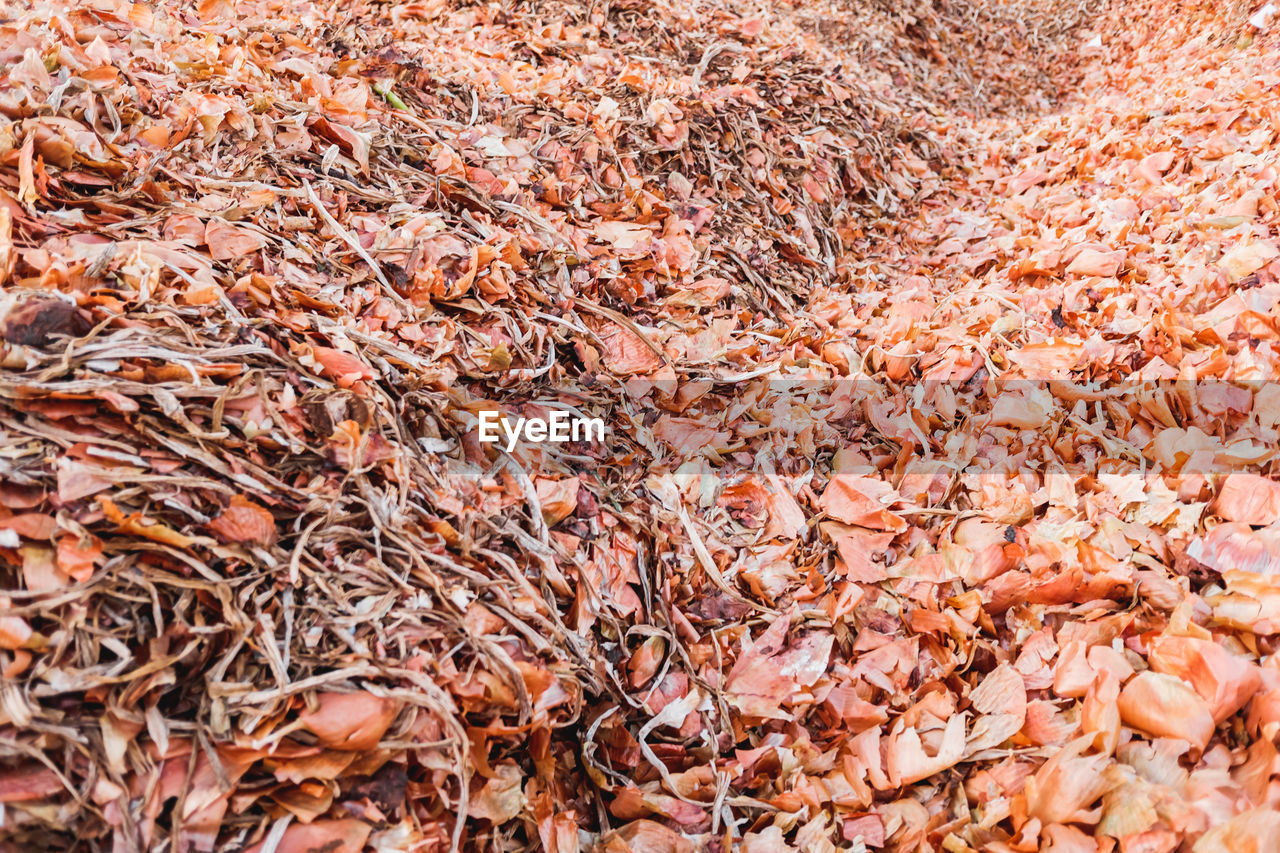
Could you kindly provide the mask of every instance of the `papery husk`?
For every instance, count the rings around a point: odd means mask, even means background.
[[[1245,657],[1231,652],[1211,640],[1177,636],[1165,636],[1151,643],[1148,659],[1153,671],[1174,676],[1191,685],[1208,704],[1215,723],[1219,723],[1240,709],[1253,698],[1262,682],[1257,666]]]
[[[1196,844],[1270,849],[1269,809],[1280,711],[1276,429],[1280,423],[1275,115],[1280,114],[1280,48],[1248,3],[1044,0],[770,4],[560,0],[319,4],[229,0],[173,3],[8,3],[0,17],[0,849],[341,851],[382,850],[836,850],[1153,853]],[[604,441],[494,444],[477,435],[481,412],[540,418],[557,406],[608,422]]]
[[[1265,853],[1280,849],[1280,813],[1268,808],[1256,808],[1241,813],[1225,823],[1212,828],[1198,839],[1192,847],[1193,853]]]
[[[1109,756],[1102,754],[1082,756],[1082,752],[1090,746],[1091,738],[1077,738],[1058,751],[1027,780],[1024,793],[1027,815],[1046,823],[1092,822],[1097,820],[1089,811],[1101,796],[1116,784],[1102,772],[1112,762]]]
[[[1187,682],[1173,676],[1147,671],[1137,675],[1126,684],[1120,694],[1118,704],[1121,718],[1125,724],[1158,736],[1181,738],[1203,751],[1214,732],[1215,724],[1210,707]]]

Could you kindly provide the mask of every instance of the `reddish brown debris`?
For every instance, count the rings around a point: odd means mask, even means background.
[[[281,0],[209,0],[191,5],[61,0],[0,6],[0,849],[294,853],[466,849],[575,851],[864,850],[1023,853],[1229,853],[1279,850],[1280,575],[1280,206],[1280,14],[1271,3],[1059,0],[669,4],[637,0],[314,4]],[[567,410],[608,422],[607,440],[511,447],[479,440],[481,411],[532,419]]]

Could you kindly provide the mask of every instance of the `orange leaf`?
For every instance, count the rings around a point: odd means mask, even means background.
[[[1074,258],[1066,269],[1066,273],[1090,276],[1110,277],[1116,275],[1124,261],[1125,255],[1122,251],[1106,252],[1090,249],[1084,249]]]
[[[1266,525],[1280,517],[1280,482],[1259,475],[1246,473],[1233,473],[1226,477],[1212,509],[1215,513],[1227,520],[1253,525]]]
[[[0,648],[15,650],[21,648],[27,641],[33,632],[26,620],[18,616],[4,615],[0,617]],[[0,611],[7,610],[11,605],[11,600],[5,597],[0,597]],[[0,781],[0,788],[4,783]]]
[[[1165,636],[1153,642],[1149,655],[1149,663],[1154,671],[1174,676],[1190,684],[1208,704],[1215,722],[1220,722],[1244,706],[1262,685],[1262,679],[1257,666],[1242,656],[1234,654],[1211,640],[1185,636]]]
[[[965,745],[965,712],[949,718],[933,755],[927,752],[919,732],[915,727],[904,727],[891,733],[885,748],[886,771],[893,785],[911,784],[948,769],[962,759]]]
[[[1125,724],[1156,736],[1180,738],[1203,750],[1213,735],[1215,723],[1209,706],[1187,683],[1178,678],[1152,671],[1145,671],[1134,677],[1124,688],[1118,701],[1121,717]]]
[[[640,819],[632,821],[604,838],[603,843],[605,850],[625,850],[631,853],[693,853],[695,846],[682,835],[662,824],[648,819]]]
[[[116,523],[120,532],[135,535],[179,548],[186,548],[198,540],[182,534],[165,525],[145,517],[140,513],[133,513],[126,518],[111,499],[100,496],[99,501],[108,520]]]
[[[267,545],[274,543],[277,535],[274,518],[268,510],[240,495],[232,496],[229,508],[206,525],[220,540],[226,543],[245,543]]]
[[[312,346],[312,355],[324,374],[334,379],[340,387],[346,388],[363,379],[373,379],[376,375],[369,366],[354,356],[329,347]]]
[[[57,542],[57,564],[60,569],[78,582],[85,582],[91,577],[95,567],[103,559],[103,548],[101,540],[91,536],[87,545],[82,543],[78,536],[66,535],[59,538]]]
[[[52,537],[56,528],[56,521],[53,516],[46,513],[25,513],[6,517],[0,517],[0,530],[9,529],[26,539],[46,540]]]
[[[265,245],[265,240],[259,235],[247,229],[232,225],[221,219],[210,219],[205,227],[204,236],[205,243],[209,246],[211,256],[216,260],[229,260],[258,251]]]
[[[293,823],[286,829],[275,849],[276,853],[360,853],[372,829],[370,824],[354,819],[318,820],[308,824]],[[262,853],[265,841],[246,849],[244,853]]]
[[[539,477],[535,483],[536,492],[540,504],[544,521],[549,526],[553,526],[576,511],[579,480],[575,477],[566,478],[557,480]]]
[[[22,546],[19,550],[22,560],[23,579],[27,589],[34,592],[47,591],[61,588],[69,582],[69,576],[64,572],[60,571],[54,559],[55,554],[54,549],[43,544],[29,543]]]
[[[896,532],[906,531],[907,523],[887,510],[887,506],[899,497],[890,485],[879,480],[846,474],[837,474],[829,482],[820,499],[819,506],[829,517],[852,525]]]
[[[1046,823],[1064,823],[1079,820],[1082,813],[1115,783],[1102,772],[1111,761],[1108,755],[1092,755],[1080,758],[1080,754],[1093,738],[1085,737],[1073,741],[1057,752],[1033,775],[1026,780],[1025,793],[1027,814]]]
[[[650,373],[662,366],[662,361],[636,333],[617,324],[606,324],[597,334],[604,348],[603,357],[608,369],[616,374],[625,375]]]
[[[333,748],[360,751],[374,749],[397,716],[400,707],[394,700],[375,696],[366,692],[344,693],[327,692],[317,695],[319,706],[315,711],[307,710],[299,714],[299,719],[317,738],[322,745]]]

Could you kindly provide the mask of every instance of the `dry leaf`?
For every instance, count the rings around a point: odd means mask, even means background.
[[[396,701],[364,692],[338,693],[319,693],[316,698],[318,706],[315,710],[303,710],[297,718],[314,734],[319,742],[330,748],[361,751],[375,748],[398,714],[399,707]]]
[[[1125,685],[1118,698],[1118,705],[1123,723],[1156,736],[1181,738],[1201,750],[1205,748],[1213,734],[1215,726],[1211,708],[1184,680],[1149,670],[1139,674]]]
[[[259,251],[266,243],[260,235],[239,226],[235,226],[216,218],[212,218],[206,223],[204,233],[204,242],[208,245],[210,253],[214,260],[231,260]]]
[[[277,534],[274,518],[270,512],[242,495],[236,495],[231,498],[230,505],[216,518],[209,522],[207,528],[224,543],[244,543],[258,545],[269,545],[275,541]]]

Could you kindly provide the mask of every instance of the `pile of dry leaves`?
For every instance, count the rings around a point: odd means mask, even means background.
[[[197,5],[19,0],[0,11],[0,850],[148,850],[280,853],[476,849],[1172,853],[1280,849],[1280,660],[1280,480],[1276,480],[1280,378],[1280,10],[1255,1],[848,0],[782,5],[751,0],[348,3],[206,0]],[[517,418],[561,410],[606,420],[606,441],[500,447],[478,441],[478,413],[496,409]]]

